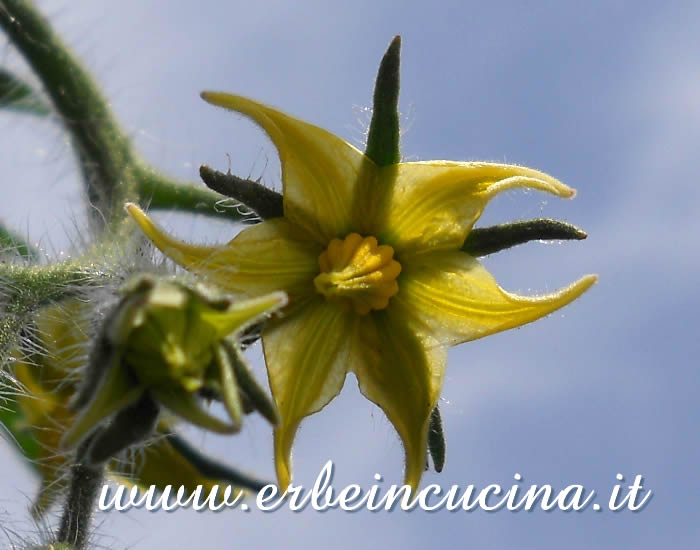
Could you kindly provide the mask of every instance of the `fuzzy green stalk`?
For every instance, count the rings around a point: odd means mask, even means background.
[[[218,205],[227,199],[226,195],[221,193],[214,187],[210,190],[203,186],[190,183],[175,182],[154,171],[141,167],[138,172],[137,183],[137,191],[142,203],[152,210],[157,209],[169,209],[202,214],[203,215],[231,221],[242,221],[245,217],[235,208],[226,208]]]
[[[97,265],[84,266],[74,261],[42,266],[28,266],[0,263],[0,368],[5,365],[12,350],[16,348],[21,330],[29,321],[32,314],[47,305],[78,294],[86,287],[102,284],[114,275]]]
[[[104,481],[104,465],[92,465],[76,462],[70,468],[70,487],[63,512],[56,542],[69,544],[76,550],[83,550],[87,548],[92,518],[99,493]],[[91,443],[91,437],[78,449],[78,455]]]
[[[106,227],[118,229],[120,221],[126,220],[122,207],[125,202],[141,200],[144,205],[150,203],[153,208],[170,208],[213,215],[219,214],[215,206],[223,197],[203,188],[190,184],[180,184],[158,174],[139,159],[93,79],[53,30],[48,22],[28,0],[0,0],[0,25],[40,79],[61,121],[69,131],[79,162],[91,207],[91,220],[100,230]],[[233,209],[227,209],[224,217],[238,221],[242,217]],[[121,232],[117,229],[115,238],[121,238]]]
[[[29,0],[0,0],[0,25],[40,79],[55,109],[70,133],[78,158],[90,203],[100,214],[91,217],[101,225],[103,221],[110,223],[116,215],[122,217],[121,209],[115,206],[134,198],[135,186],[133,170],[135,162],[129,142],[110,112],[107,101],[103,98],[94,81],[53,30],[48,22]]]

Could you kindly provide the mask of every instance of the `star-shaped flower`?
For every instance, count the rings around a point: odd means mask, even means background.
[[[302,419],[324,407],[341,389],[348,371],[355,373],[362,393],[384,411],[402,439],[406,457],[405,482],[417,488],[424,468],[429,419],[439,397],[445,369],[447,347],[529,323],[573,301],[598,279],[592,274],[551,295],[524,297],[505,292],[476,259],[460,249],[489,200],[502,191],[521,188],[534,189],[565,198],[574,197],[575,191],[547,174],[521,166],[475,162],[433,161],[379,164],[334,134],[250,99],[225,93],[204,92],[204,100],[250,117],[265,131],[278,149],[282,167],[284,215],[245,229],[226,245],[207,247],[186,244],[165,234],[135,204],[127,207],[141,228],[159,249],[182,266],[204,276],[235,295],[259,296],[281,288],[291,299],[281,318],[269,322],[262,333],[263,348],[273,395],[282,419],[275,432],[275,462],[280,486],[286,488],[291,479],[290,456],[294,437]]]

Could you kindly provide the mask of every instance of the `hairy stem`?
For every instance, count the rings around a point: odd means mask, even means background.
[[[94,215],[90,218],[100,226],[112,222],[113,218],[123,219],[121,204],[127,200],[135,198],[132,170],[136,163],[128,140],[121,130],[95,83],[52,29],[48,22],[29,0],[0,0],[0,25],[41,80],[58,114],[69,131],[76,151],[91,204],[102,215]]]
[[[63,512],[56,542],[71,544],[75,550],[84,550],[87,545],[92,518],[95,507],[104,478],[104,466],[89,465],[79,462],[72,464],[70,472],[70,488]],[[90,437],[81,447],[78,452],[78,456],[90,445]]]
[[[73,261],[45,266],[26,266],[0,263],[0,368],[5,365],[10,353],[16,346],[20,332],[29,320],[31,315],[43,306],[77,294],[85,287],[100,284],[112,276],[106,271],[93,265],[86,267]]]

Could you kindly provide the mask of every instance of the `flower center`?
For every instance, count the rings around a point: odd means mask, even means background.
[[[379,245],[375,237],[363,237],[356,233],[351,233],[342,240],[333,238],[326,250],[319,256],[320,274],[313,280],[316,290],[330,300],[336,301],[345,309],[364,315],[373,309],[378,310],[386,308],[391,297],[397,294],[399,289],[397,279],[402,266],[393,259],[394,251],[392,247],[387,245]]]

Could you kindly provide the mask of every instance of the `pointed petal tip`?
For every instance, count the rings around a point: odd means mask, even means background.
[[[558,309],[570,303],[578,298],[596,283],[599,277],[595,274],[589,274],[575,281],[568,286],[549,296],[545,296],[540,299],[545,300],[550,300],[554,298],[554,301],[558,303],[555,309]]]
[[[146,236],[159,246],[157,244],[162,233],[144,210],[134,203],[126,203],[125,209]]]
[[[419,464],[413,465],[407,463],[405,467],[404,479],[403,484],[409,486],[414,495],[418,492],[423,474],[425,470],[425,459],[423,458]]]
[[[577,193],[578,192],[574,189],[565,185],[566,184],[561,184],[562,188],[560,195],[563,198],[571,199],[575,197]]]
[[[557,309],[567,304],[581,296],[585,292],[598,281],[598,275],[590,274],[582,277],[551,295],[547,295],[539,297],[533,297],[534,300],[542,300],[546,301],[556,297],[560,300],[560,304],[557,307]]]
[[[583,277],[573,284],[584,288],[583,289],[582,292],[586,290],[598,282],[599,278],[598,274],[590,274]]]
[[[238,95],[219,91],[202,91],[199,96],[209,104],[231,110],[238,111],[241,104],[255,104],[253,101]]]
[[[291,482],[291,448],[296,429],[290,430],[288,426],[280,426],[274,430],[274,454],[275,466],[279,487],[282,492],[286,491]]]
[[[128,202],[124,206],[124,210],[136,221],[139,226],[143,226],[141,220],[148,219],[147,214],[136,203]]]
[[[142,222],[149,219],[146,213],[135,203],[127,202],[124,206],[125,211],[136,221],[139,226],[142,226]]]
[[[202,91],[200,94],[201,99],[209,103],[213,103],[212,98],[216,93],[217,92],[209,91]]]
[[[126,203],[125,208],[129,214],[152,244],[172,260],[184,267],[189,268],[193,265],[204,261],[210,257],[217,249],[214,247],[210,247],[187,244],[171,236],[159,227],[140,207],[133,203]]]

